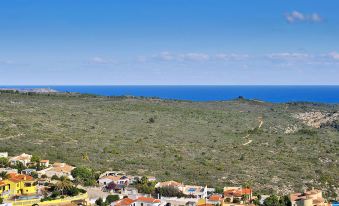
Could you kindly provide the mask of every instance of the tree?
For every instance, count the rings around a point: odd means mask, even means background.
[[[108,204],[108,205],[115,201],[119,200],[119,198],[120,200],[119,195],[108,195],[106,198],[106,204]]]
[[[96,205],[100,206],[104,206],[104,203],[102,198],[100,198],[102,197],[98,198],[95,202]]]
[[[64,192],[64,190],[70,189],[72,186],[72,185],[71,181],[67,178],[63,176],[61,176],[59,181],[57,182],[55,186],[57,190],[61,191],[62,196]]]
[[[0,197],[0,204],[3,204],[3,198]]]
[[[18,171],[20,174],[22,170],[26,169],[26,166],[21,162],[17,162],[15,166],[13,167],[18,170]]]
[[[281,202],[280,204],[279,199],[276,195],[271,195],[271,196],[265,199],[263,204],[265,205],[263,206],[281,206]]]
[[[0,177],[3,181],[4,180],[9,178],[9,174],[5,171],[3,171],[0,173]]]
[[[31,159],[31,162],[34,163],[40,163],[41,158],[39,156],[35,155],[33,155]]]
[[[33,178],[37,179],[38,177],[38,173],[36,172],[32,172],[31,175]]]
[[[144,176],[144,177],[141,178],[136,185],[136,187],[140,193],[150,194],[154,192],[155,188],[155,184],[157,183],[148,180],[148,178]]]
[[[283,206],[291,206],[292,204],[288,196],[284,195],[286,196],[281,197],[279,201],[280,201]]]
[[[59,177],[57,175],[53,175],[51,178],[51,180],[59,180]]]
[[[90,186],[95,185],[96,182],[95,175],[92,169],[85,167],[79,167],[77,168],[73,169],[71,173],[74,178],[78,179],[78,181],[82,181],[85,186]]]
[[[0,160],[0,167],[7,167],[9,164],[9,162],[7,158],[3,157],[1,157]]]
[[[155,198],[158,194],[165,197],[178,197],[178,198],[186,196],[179,190],[179,189],[173,186],[163,186],[165,187],[157,188],[156,188],[153,194],[154,197],[155,195]]]

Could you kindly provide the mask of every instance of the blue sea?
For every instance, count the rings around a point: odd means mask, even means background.
[[[48,88],[57,90],[63,92],[76,92],[86,94],[91,94],[109,96],[118,96],[125,95],[149,97],[157,97],[167,99],[198,101],[214,101],[229,100],[237,98],[241,96],[248,99],[256,99],[265,101],[278,103],[289,102],[295,102],[299,101],[306,102],[335,103],[339,103],[339,86],[56,86],[40,85],[38,86],[0,86],[0,88],[19,88],[23,89],[38,88]]]

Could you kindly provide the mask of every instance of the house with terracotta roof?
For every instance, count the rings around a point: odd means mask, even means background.
[[[253,195],[252,192],[253,192],[251,188],[233,187],[224,187],[224,196],[225,200],[229,200],[229,202],[233,202],[235,200],[233,199],[245,200],[251,200]],[[245,196],[245,199],[244,198]]]
[[[38,171],[39,176],[43,175],[43,174],[50,178],[55,175],[59,177],[63,176],[67,177],[72,180],[73,178],[71,174],[72,170],[76,168],[72,166],[65,163],[58,163],[58,162],[51,165],[53,166],[40,171]]]
[[[134,201],[133,206],[156,206],[165,205],[165,203],[162,203],[160,199],[155,199],[151,197],[145,197],[141,196],[139,197],[135,200]]]
[[[30,162],[31,164],[31,161],[32,155],[26,154],[27,153],[23,153],[17,156],[13,157],[12,156],[9,160],[10,164],[12,165],[16,165],[20,162],[25,166],[27,166]]]
[[[224,199],[221,195],[217,194],[212,194],[214,195],[209,196],[207,200],[207,202],[213,205],[222,205],[224,201]]]
[[[116,201],[111,203],[110,206],[135,206],[135,200],[128,198],[124,198],[120,200],[118,200]]]
[[[312,188],[312,189],[308,191],[306,190],[302,193],[294,193],[290,194],[290,198],[292,205],[293,206],[326,206],[327,204],[326,202],[325,204],[325,199],[323,197],[322,192],[323,191]]]
[[[41,167],[45,167],[45,168],[49,167],[49,160],[40,160],[39,164]]]
[[[35,181],[32,177],[27,175],[10,173],[9,178],[1,181],[0,191],[0,195],[6,198],[10,197],[11,196],[16,196],[25,195],[36,194],[37,190],[36,191]]]

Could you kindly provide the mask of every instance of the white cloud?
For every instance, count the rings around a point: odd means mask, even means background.
[[[162,52],[159,54],[155,56],[161,60],[166,61],[171,61],[176,59],[176,57],[172,54],[170,52],[164,51],[166,52]]]
[[[210,57],[208,54],[202,53],[185,53],[187,54],[183,54],[179,55],[179,59],[185,61],[207,61],[211,58]]]
[[[94,57],[90,59],[89,62],[91,64],[113,64],[117,62],[115,61],[110,59],[106,59],[101,57]]]
[[[323,18],[317,13],[307,14],[302,13],[298,11],[292,11],[294,12],[286,13],[285,16],[286,20],[290,23],[303,22],[311,22],[315,23],[322,22]]]
[[[332,52],[328,54],[329,57],[335,60],[339,60],[339,53],[337,52]]]
[[[215,55],[215,59],[219,60],[228,61],[232,61],[236,60],[234,61],[244,60],[249,58],[249,55],[245,54],[230,54],[220,53]]]
[[[292,60],[306,60],[312,57],[310,55],[306,53],[292,53],[286,52],[284,53],[274,53],[267,55],[267,57],[273,60],[283,60],[287,61]]]

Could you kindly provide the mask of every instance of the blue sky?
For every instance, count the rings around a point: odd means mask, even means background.
[[[249,85],[278,84],[316,84],[339,85],[339,1],[335,0],[99,0],[30,0],[2,0],[0,4],[0,85],[140,85],[173,85],[211,84],[215,85],[244,84]]]

